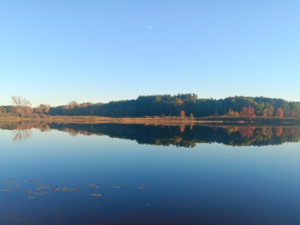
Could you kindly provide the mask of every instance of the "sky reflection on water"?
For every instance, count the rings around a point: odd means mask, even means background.
[[[141,145],[134,141],[112,138],[111,130],[104,136],[89,136],[80,134],[74,137],[65,132],[53,129],[48,133],[33,128],[31,138],[21,142],[12,142],[14,135],[10,130],[0,130],[1,149],[0,166],[0,190],[4,190],[12,183],[21,185],[13,188],[20,191],[5,194],[1,191],[0,212],[1,224],[168,224],[299,224],[300,193],[299,158],[300,160],[299,143],[286,143],[278,145],[232,147],[221,144],[198,143],[192,148],[179,148],[175,146]],[[51,185],[51,189],[41,191],[50,193],[45,195],[33,195],[20,190],[35,189]],[[56,186],[71,189],[71,191],[52,191]],[[121,135],[130,136],[136,132],[127,128],[127,133]],[[18,182],[37,178],[42,181]],[[3,182],[11,177],[15,182]],[[149,141],[142,136],[139,140]],[[91,196],[91,194],[101,194],[101,196]],[[160,131],[153,128],[155,133]],[[36,198],[29,199],[29,195]]]

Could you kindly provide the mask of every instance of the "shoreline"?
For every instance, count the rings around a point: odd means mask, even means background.
[[[300,125],[300,119],[296,118],[278,118],[256,117],[250,120],[249,118],[233,117],[211,117],[195,118],[191,119],[190,117],[154,117],[132,118],[113,118],[109,117],[87,116],[50,116],[46,118],[31,118],[9,117],[0,117],[0,122],[29,122],[29,121],[57,123],[79,123],[86,124],[90,123],[97,124],[108,123],[129,124],[162,125],[176,125],[205,124],[242,125],[257,124],[264,125]]]

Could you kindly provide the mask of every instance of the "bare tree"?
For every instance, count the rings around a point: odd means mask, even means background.
[[[21,125],[21,124],[17,126],[15,132],[14,130],[15,136],[13,139],[14,142],[23,141],[24,141],[32,136],[32,130],[31,132],[32,126],[30,125]]]
[[[16,108],[16,112],[19,113],[32,113],[32,109],[31,107],[32,105],[30,101],[25,98],[24,98],[20,96],[13,96],[10,98],[12,98],[14,105],[15,103]]]

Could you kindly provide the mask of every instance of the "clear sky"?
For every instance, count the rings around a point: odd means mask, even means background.
[[[141,95],[191,93],[195,93],[202,98],[223,98],[237,95],[274,97],[294,101],[300,101],[300,0],[234,0],[194,0],[136,0],[120,1],[112,0],[88,0],[16,1],[0,1],[0,105],[12,104],[10,96],[19,95],[26,97],[36,106],[43,103],[55,106],[65,104],[72,100],[79,102],[107,102],[113,100],[134,99]]]

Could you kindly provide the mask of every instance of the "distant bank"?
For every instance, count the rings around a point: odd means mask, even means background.
[[[113,118],[109,117],[87,116],[49,116],[46,118],[31,118],[9,117],[0,117],[0,121],[5,122],[40,121],[60,123],[96,123],[109,123],[132,124],[137,124],[170,125],[193,124],[223,124],[232,125],[230,124],[239,125],[251,124],[280,125],[300,125],[300,118],[279,118],[257,117],[250,119],[246,117],[232,117],[224,116],[195,118],[197,117],[160,117],[156,116],[152,117],[132,118]]]

